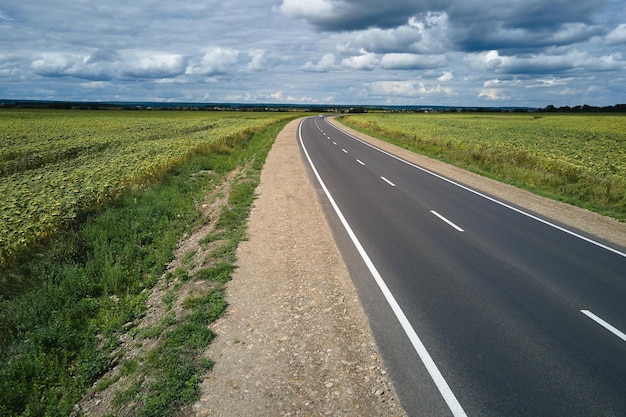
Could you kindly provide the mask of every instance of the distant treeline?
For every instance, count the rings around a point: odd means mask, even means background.
[[[430,113],[453,112],[463,113],[502,112],[587,113],[626,113],[626,104],[601,107],[585,105],[557,107],[553,105],[549,105],[543,108],[521,107],[475,107],[437,106],[405,105],[401,106],[385,105],[320,105],[233,103],[181,103],[115,102],[82,102],[60,101],[18,100],[0,100],[0,108],[51,109],[96,110],[166,110],[215,111],[254,111],[285,112],[289,111],[329,113],[364,113],[376,111],[404,112],[408,113],[423,112]]]
[[[547,107],[537,110],[540,112],[551,112],[574,113],[626,113],[626,104],[616,104],[618,105],[600,107],[585,105],[581,105],[572,107],[566,106],[558,107],[558,108],[553,105],[548,105]]]

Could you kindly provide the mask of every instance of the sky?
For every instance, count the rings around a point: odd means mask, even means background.
[[[236,0],[3,0],[0,4],[0,99],[230,103],[455,106],[526,106],[530,107],[591,105],[602,106],[626,103],[626,0]]]

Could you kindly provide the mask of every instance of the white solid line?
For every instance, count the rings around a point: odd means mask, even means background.
[[[361,161],[359,159],[355,160],[360,164],[364,166],[365,164]]]
[[[479,196],[532,219],[538,221],[563,232],[621,256],[626,258],[626,253],[608,246],[548,221],[505,203],[459,183],[449,179],[434,172],[412,163],[362,140],[342,129],[328,122],[330,126],[369,147],[397,160],[415,168]]]
[[[387,183],[393,187],[397,186],[395,184],[384,177],[381,176],[380,178]]]
[[[347,154],[349,152],[347,150],[342,148],[342,151]]]
[[[429,211],[455,229],[460,232],[464,232],[464,230],[446,218],[435,211],[433,210]]]
[[[427,370],[452,413],[454,417],[467,417],[466,413],[458,401],[441,373],[405,315],[373,263],[334,200],[314,165],[303,143],[301,132],[302,122],[300,122],[298,134],[300,142],[307,159],[319,183],[345,229],[386,299]]]
[[[615,335],[620,338],[624,341],[626,341],[626,334],[622,332],[607,322],[588,310],[580,310],[582,313]]]

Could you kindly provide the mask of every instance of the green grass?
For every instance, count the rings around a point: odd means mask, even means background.
[[[127,323],[137,321],[146,314],[145,304],[151,289],[163,274],[181,237],[203,221],[198,204],[232,169],[244,168],[231,189],[229,201],[219,220],[224,247],[216,258],[215,271],[192,278],[184,268],[170,279],[216,279],[205,294],[182,301],[184,311],[181,317],[168,316],[163,322],[139,336],[160,339],[160,347],[133,363],[124,364],[124,373],[135,377],[130,388],[118,394],[116,401],[121,410],[129,401],[137,404],[135,415],[156,416],[172,415],[181,405],[196,399],[200,377],[212,363],[200,356],[213,336],[206,326],[227,308],[220,282],[228,280],[233,269],[234,254],[239,241],[245,238],[246,222],[262,166],[275,137],[287,120],[270,126],[263,132],[239,137],[191,155],[185,162],[171,169],[154,185],[125,193],[107,205],[84,213],[46,240],[16,253],[14,262],[0,268],[0,415],[11,417],[41,415],[66,416],[97,379],[111,368],[114,351]],[[210,179],[199,180],[196,173],[209,170],[214,172]],[[117,378],[101,380],[100,390],[115,384]],[[174,303],[177,297],[170,294],[170,304]]]
[[[371,114],[346,116],[342,120],[347,125],[404,148],[436,158],[475,172],[527,189],[536,193],[586,208],[626,222],[626,115],[514,114],[501,114]]]

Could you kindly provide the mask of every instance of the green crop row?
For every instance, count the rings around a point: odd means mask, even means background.
[[[0,111],[0,139],[3,144],[0,153],[0,265],[10,259],[15,252],[44,238],[86,210],[96,207],[128,190],[142,187],[192,155],[201,152],[227,150],[237,141],[278,121],[291,116],[262,113],[151,112],[89,112],[88,111]]]
[[[446,160],[477,172],[618,218],[626,221],[626,118],[622,115],[462,114],[365,114],[345,117],[346,124],[384,138],[400,146]]]

